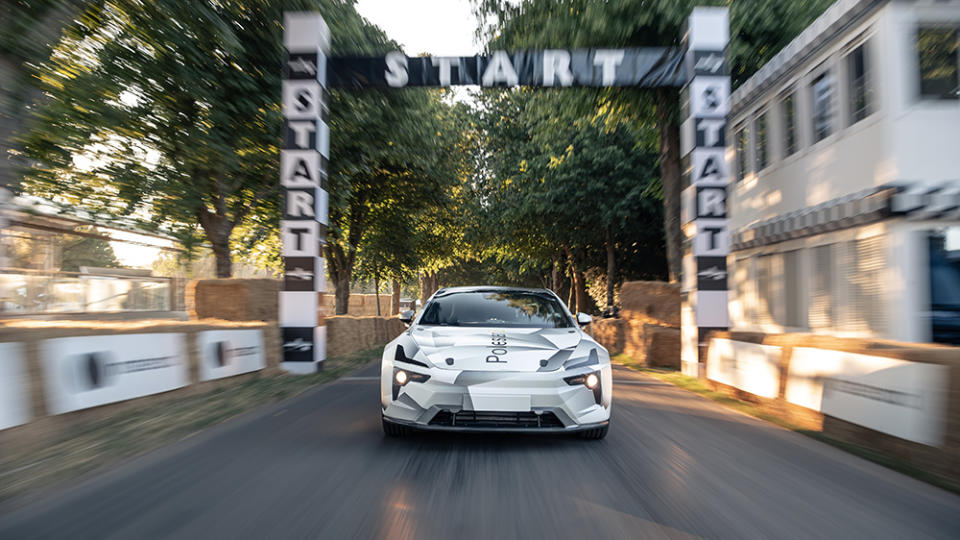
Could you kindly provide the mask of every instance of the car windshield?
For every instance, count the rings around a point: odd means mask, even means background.
[[[486,326],[509,327],[560,328],[572,327],[572,323],[560,304],[553,296],[543,293],[517,291],[476,291],[450,294],[434,298],[425,308],[422,316],[418,323],[422,325],[453,326]]]

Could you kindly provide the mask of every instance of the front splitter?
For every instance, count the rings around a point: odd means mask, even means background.
[[[471,433],[565,433],[572,433],[605,427],[609,425],[609,420],[600,422],[566,427],[476,427],[426,425],[414,422],[395,419],[382,415],[383,421],[421,431],[433,431]]]

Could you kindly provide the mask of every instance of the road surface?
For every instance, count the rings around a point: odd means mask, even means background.
[[[381,435],[375,365],[351,377],[319,388],[293,400],[242,417],[190,439],[138,459],[37,504],[0,517],[0,539],[303,538],[530,539],[541,538],[830,538],[855,539],[960,538],[960,497],[922,483],[794,433],[723,408],[703,398],[619,367],[615,370],[614,411],[610,436],[601,442],[559,437],[425,434],[395,441]]]

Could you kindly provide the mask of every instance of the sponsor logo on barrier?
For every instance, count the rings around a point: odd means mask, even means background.
[[[61,338],[45,340],[41,344],[41,357],[43,362],[48,408],[53,415],[117,402],[171,390],[185,386],[189,383],[185,337],[183,333],[151,333]]]
[[[906,361],[892,358],[805,347],[794,347],[790,360],[784,397],[788,402],[811,409],[836,418],[904,439],[933,446],[943,445],[946,414],[946,397],[949,366]]]
[[[258,329],[242,330],[215,330],[200,332],[197,336],[198,347],[201,353],[199,375],[201,380],[210,380],[228,377],[262,369],[266,366],[263,342],[262,331]]]
[[[312,351],[312,343],[307,341],[299,337],[291,341],[287,342],[286,341],[283,345],[286,350],[301,352]]]

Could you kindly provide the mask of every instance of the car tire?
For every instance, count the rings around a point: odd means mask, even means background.
[[[389,437],[402,437],[408,434],[408,428],[405,426],[399,425],[388,421],[384,418],[382,418],[382,426],[384,434]]]
[[[601,440],[605,438],[608,432],[609,426],[603,426],[603,427],[586,430],[580,433],[581,438],[589,440]]]

